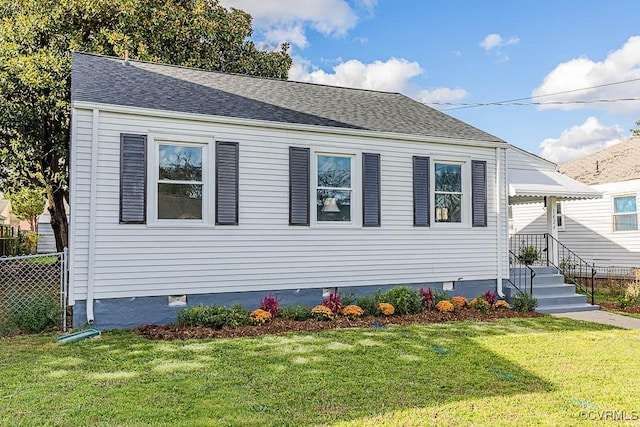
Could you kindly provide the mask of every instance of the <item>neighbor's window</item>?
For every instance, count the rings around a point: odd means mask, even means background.
[[[462,201],[463,197],[462,186],[462,164],[439,163],[435,163],[434,168],[434,178],[435,188],[434,195],[435,217],[435,222],[446,223],[462,223]]]
[[[623,196],[613,197],[613,227],[614,231],[633,231],[638,230],[637,219],[638,221],[636,198],[635,194],[628,196]]]
[[[352,218],[352,206],[353,186],[352,182],[353,156],[334,155],[326,154],[319,154],[316,156],[317,166],[316,192],[317,222],[350,222]]]
[[[563,209],[562,202],[557,202],[556,207],[557,228],[560,232],[565,230],[565,225]]]
[[[158,219],[174,219],[201,220],[203,216],[203,147],[199,145],[159,143],[158,148],[158,154],[159,164],[157,190],[157,211]]]

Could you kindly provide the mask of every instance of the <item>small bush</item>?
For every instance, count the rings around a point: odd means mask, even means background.
[[[272,317],[277,317],[280,311],[280,305],[281,299],[276,298],[278,296],[268,295],[263,297],[260,303],[259,308],[270,313]]]
[[[521,312],[533,311],[538,305],[538,300],[530,294],[520,291],[514,296],[513,300],[512,305],[515,310]]]
[[[206,306],[202,305],[190,307],[180,310],[177,314],[177,319],[179,324],[195,327],[211,327],[216,329],[220,329],[224,326],[234,328],[242,325],[246,325],[250,323],[249,312],[239,305],[234,305],[230,308],[214,305]]]
[[[342,311],[342,315],[343,315],[351,319],[356,319],[360,317],[364,314],[364,312],[362,308],[356,305],[347,305]]]
[[[330,309],[333,315],[339,314],[342,308],[342,303],[339,294],[331,292],[328,297],[323,299],[322,305]]]
[[[621,308],[624,308],[635,305],[640,304],[640,286],[632,282],[627,288],[623,296],[618,297],[618,302]]]
[[[439,290],[441,291],[436,291],[433,295],[434,303],[434,307],[441,301],[448,301],[450,298],[449,294],[445,291],[443,290]]]
[[[486,300],[484,299],[484,295],[475,298],[471,301],[469,305],[471,309],[473,309],[485,314],[488,313],[490,307]]]
[[[341,302],[344,307],[355,304],[357,300],[357,296],[356,296],[355,292],[349,291],[339,291],[338,294],[341,300]]]
[[[257,309],[250,313],[249,318],[250,316],[251,323],[258,325],[262,325],[268,322],[272,319],[272,315],[270,312],[260,308]]]
[[[435,309],[443,313],[449,312],[453,312],[454,310],[454,305],[449,301],[445,300],[441,300],[436,304]]]
[[[377,308],[379,313],[380,313],[385,316],[389,316],[394,314],[395,310],[394,306],[389,303],[383,302],[378,304]]]
[[[283,319],[301,321],[307,320],[311,318],[311,309],[303,305],[299,305],[295,306],[290,304],[281,309],[280,315]]]
[[[383,301],[392,305],[395,309],[395,313],[400,314],[416,314],[422,311],[422,305],[423,298],[418,291],[405,286],[398,286],[390,289],[383,295]]]
[[[324,305],[318,305],[311,309],[311,316],[319,320],[329,320],[333,318],[334,317],[334,313],[331,309]]]
[[[422,299],[423,307],[427,309],[433,309],[435,305],[435,302],[433,292],[431,288],[430,287],[425,291],[422,287],[419,292],[422,297]]]
[[[498,299],[498,297],[497,292],[488,290],[484,293],[483,297],[486,302],[491,306],[495,304]]]
[[[17,294],[11,296],[11,304],[10,317],[13,324],[25,333],[37,333],[44,332],[56,327],[61,322],[61,314],[60,303],[56,297],[50,296],[37,296]]]
[[[510,307],[510,306],[507,301],[503,300],[498,300],[500,301],[496,301],[493,306],[496,309],[509,309]]]
[[[518,260],[526,265],[530,265],[534,263],[540,259],[540,254],[534,245],[523,245],[520,249],[520,254],[519,252]]]
[[[467,299],[465,297],[461,296],[456,296],[451,299],[451,303],[454,305],[455,309],[462,309],[467,307],[469,303]]]
[[[361,296],[356,299],[356,304],[363,309],[365,315],[377,315],[377,304],[375,296]]]

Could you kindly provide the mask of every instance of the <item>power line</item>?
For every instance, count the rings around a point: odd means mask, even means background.
[[[511,104],[521,101],[565,94],[605,87],[640,81],[640,78],[635,78],[621,81],[608,83],[586,87],[540,95],[506,100],[486,103],[447,103],[433,102],[427,104],[438,105],[455,105],[459,107],[453,108],[445,109],[442,111],[447,111],[459,109],[471,108],[481,106],[508,105],[546,105],[541,103]],[[567,101],[566,104],[575,103],[585,103],[608,102],[613,102],[616,100],[595,100],[586,102],[580,101],[571,102]],[[637,99],[620,99],[622,101],[635,100]],[[559,104],[562,101],[558,101]]]
[[[614,99],[605,99],[585,100],[567,101],[529,102],[499,102],[477,103],[463,103],[441,102],[432,102],[431,105],[441,105],[460,106],[460,108],[466,108],[485,106],[519,106],[542,105],[560,105],[583,104],[608,103],[630,101],[640,101],[640,98],[618,98]],[[443,109],[442,111],[454,110],[459,108],[450,108],[448,109]]]

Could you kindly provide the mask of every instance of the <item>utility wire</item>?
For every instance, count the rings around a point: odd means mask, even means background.
[[[608,103],[627,101],[640,101],[640,98],[619,98],[615,99],[605,99],[585,100],[567,101],[529,102],[503,102],[475,103],[463,103],[441,102],[432,102],[431,105],[442,105],[461,106],[460,108],[467,108],[483,106],[518,106],[541,105],[560,105],[583,104]],[[444,109],[441,111],[446,111],[458,109],[459,108],[451,108],[449,109]]]

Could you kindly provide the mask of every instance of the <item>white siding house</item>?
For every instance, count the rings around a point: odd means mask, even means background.
[[[174,296],[186,296],[187,304],[239,302],[253,308],[265,294],[276,293],[285,302],[319,303],[324,288],[339,288],[364,293],[395,285],[452,289],[451,294],[475,296],[488,289],[499,290],[509,275],[507,249],[507,143],[399,94],[342,88],[219,73],[74,53],[72,79],[71,215],[70,240],[70,304],[74,305],[74,323],[95,322],[96,327],[120,327],[175,320]]]
[[[602,193],[602,199],[563,201],[557,210],[558,218],[558,237],[561,242],[587,261],[595,263],[597,268],[611,266],[640,267],[640,234],[638,211],[640,204],[640,140],[632,139],[592,154],[561,165],[559,171],[570,177],[589,185],[595,190]],[[512,233],[544,233],[546,225],[546,208],[542,203],[512,207]]]

